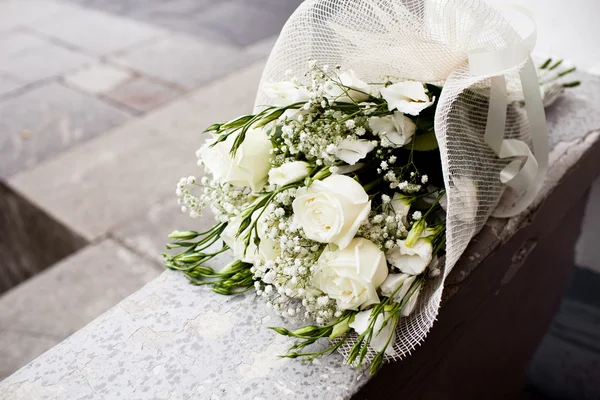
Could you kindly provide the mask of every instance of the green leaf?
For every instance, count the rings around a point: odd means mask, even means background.
[[[285,109],[277,109],[264,118],[254,125],[255,128],[260,128],[275,120],[281,116],[285,111]]]
[[[415,143],[406,145],[406,147],[411,147],[416,151],[429,151],[437,149],[439,146],[434,131],[430,131],[423,134],[415,135],[413,141]]]
[[[222,130],[223,129],[229,129],[239,127],[244,125],[250,121],[254,116],[255,115],[245,115],[221,125]]]

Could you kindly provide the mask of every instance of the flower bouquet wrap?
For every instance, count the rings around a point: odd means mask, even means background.
[[[288,327],[272,327],[276,332],[294,339],[287,357],[311,359],[328,352],[340,351],[351,365],[370,363],[373,372],[386,360],[402,358],[422,342],[437,317],[445,279],[469,243],[491,215],[506,217],[521,212],[530,204],[544,180],[548,155],[544,109],[564,88],[577,83],[563,83],[562,78],[573,70],[549,59],[536,67],[530,54],[535,42],[535,28],[519,33],[504,14],[477,0],[306,0],[286,23],[267,63],[259,89],[254,113],[210,126],[206,131],[210,136],[196,154],[207,176],[182,178],[176,189],[182,210],[197,218],[207,206],[215,215],[218,223],[207,232],[177,231],[170,236],[176,241],[167,248],[183,250],[178,254],[165,256],[168,268],[183,271],[193,284],[209,285],[218,293],[233,294],[252,290],[276,312],[290,320]],[[234,261],[219,271],[206,266],[218,254],[232,250]]]

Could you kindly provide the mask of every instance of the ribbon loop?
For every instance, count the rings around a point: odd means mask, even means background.
[[[542,186],[548,167],[548,150],[546,120],[537,74],[531,55],[536,41],[536,30],[532,20],[534,28],[532,32],[516,44],[503,49],[491,52],[476,50],[469,54],[469,66],[471,74],[491,76],[491,87],[487,122],[484,139],[487,145],[501,158],[524,157],[524,161],[517,159],[509,163],[500,173],[500,181],[519,192],[524,192],[520,200],[507,211],[496,211],[492,215],[498,217],[510,217],[522,212],[532,203]],[[508,99],[504,72],[515,68],[522,65],[519,74],[525,102],[525,110],[530,124],[533,150],[522,140],[504,138],[506,128]],[[524,14],[531,18],[530,14],[521,7],[512,7]]]

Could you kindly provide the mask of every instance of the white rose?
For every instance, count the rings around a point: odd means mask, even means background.
[[[197,154],[202,160],[205,166],[215,179],[237,186],[244,186],[249,187],[254,191],[260,191],[267,181],[270,167],[270,151],[272,147],[271,141],[264,130],[249,130],[246,134],[245,139],[237,150],[235,156],[231,156],[230,151],[237,135],[231,135],[225,140],[212,147],[210,146],[216,142],[216,138],[208,139],[204,145],[198,150]]]
[[[254,242],[254,232],[252,232],[249,243],[247,248],[245,248],[244,238],[248,232],[249,227],[238,236],[237,233],[240,227],[243,218],[238,216],[231,219],[227,226],[221,235],[221,239],[230,247],[234,254],[235,259],[248,263],[255,264],[258,262],[264,262],[273,260],[279,256],[281,251],[278,243],[268,238],[263,235],[264,229],[264,218],[258,219],[257,226],[258,236],[260,240],[258,247]],[[254,222],[263,209],[257,209],[251,217]]]
[[[268,174],[269,176],[269,183],[281,186],[300,181],[310,174],[311,167],[308,163],[301,161],[295,161],[282,164],[280,167],[271,169]]]
[[[403,146],[409,143],[414,135],[416,130],[416,126],[412,120],[400,112],[396,111],[391,115],[380,117],[371,117],[368,121],[370,127],[374,134],[384,136],[393,144],[397,147]]]
[[[389,355],[393,355],[393,345],[395,337],[395,325],[391,322],[395,321],[390,316],[390,312],[385,312],[378,314],[373,326],[373,335],[369,344],[374,351],[380,352],[385,349],[385,353]],[[359,335],[365,332],[368,328],[372,319],[371,310],[369,310],[360,312],[355,315],[354,321],[348,325],[355,330]],[[386,347],[388,340],[390,345]],[[382,324],[387,320],[385,326]]]
[[[330,248],[325,250],[319,258],[312,280],[312,285],[337,301],[337,306],[341,309],[357,310],[379,302],[377,290],[385,280],[388,274],[387,263],[383,252],[372,242],[363,238],[354,238],[346,248],[334,250]]]
[[[407,246],[403,240],[398,240],[398,246],[392,248],[386,255],[388,260],[394,267],[398,268],[401,272],[412,275],[417,275],[422,273],[430,263],[432,259],[433,248],[431,242],[428,238],[419,238],[413,246]]]
[[[299,86],[289,81],[282,81],[280,82],[266,82],[263,86],[263,92],[270,98],[274,99],[275,105],[282,107],[296,103],[305,102],[310,99],[310,93],[306,87]]]
[[[310,239],[322,243],[334,243],[342,249],[347,246],[354,237],[361,224],[367,217],[371,208],[369,197],[361,185],[353,179],[344,175],[333,175],[321,181],[314,181],[309,187],[298,189],[296,197],[292,204],[294,215],[294,222],[302,227],[306,236]]]
[[[325,93],[333,100],[341,102],[361,102],[366,100],[369,98],[369,94],[373,94],[373,88],[363,81],[358,78],[353,70],[349,70],[340,74],[335,82],[331,81],[326,84],[325,89]],[[340,82],[344,86],[340,87]]]
[[[352,140],[346,138],[338,145],[335,154],[336,157],[350,165],[354,165],[360,160],[366,157],[368,153],[375,149],[375,145],[370,141],[361,139],[357,140]]]
[[[435,99],[430,99],[422,83],[413,81],[406,81],[393,84],[381,89],[381,96],[387,101],[389,110],[392,110],[396,109],[402,113],[416,116],[423,110],[433,104]]]

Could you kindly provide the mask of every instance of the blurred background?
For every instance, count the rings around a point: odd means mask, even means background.
[[[195,170],[194,151],[200,144],[199,133],[212,122],[231,118],[251,109],[262,67],[283,24],[301,0],[0,0],[0,380],[70,335],[162,272],[160,257],[167,234],[175,228],[190,227],[189,219],[179,211],[173,192],[179,178]],[[574,398],[600,382],[600,183],[592,190],[571,279],[563,303],[530,368],[531,392],[557,398]],[[538,52],[568,58],[584,72],[600,75],[599,19],[600,6],[596,0],[574,0],[567,6],[563,0],[512,0],[531,8],[538,23]]]

